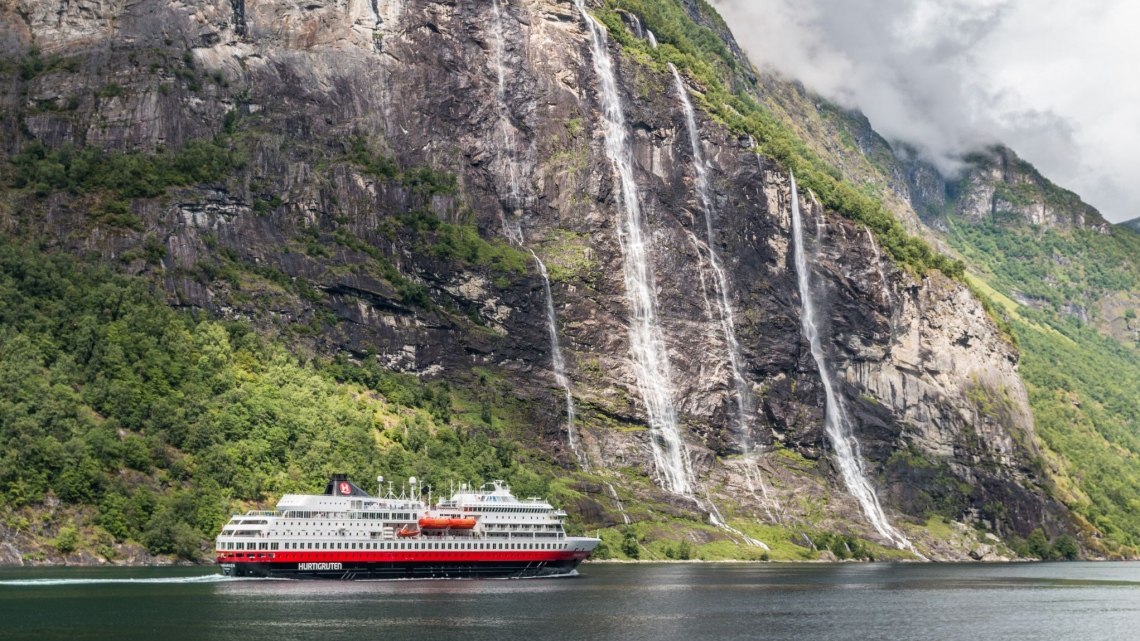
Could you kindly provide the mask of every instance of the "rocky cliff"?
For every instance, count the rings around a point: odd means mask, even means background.
[[[160,282],[171,304],[238,318],[318,355],[347,354],[425,377],[464,380],[481,370],[504,378],[529,405],[530,441],[580,478],[579,519],[597,527],[620,522],[614,485],[644,508],[636,519],[662,512],[703,522],[712,502],[734,519],[786,529],[828,528],[886,543],[865,521],[831,465],[823,425],[824,396],[818,371],[802,335],[792,252],[787,173],[717,121],[698,112],[702,151],[711,168],[711,208],[693,191],[697,177],[680,99],[669,74],[610,44],[628,124],[675,404],[699,490],[687,498],[657,490],[646,413],[630,354],[629,314],[619,234],[620,189],[609,161],[585,22],[572,1],[540,0],[435,2],[427,0],[232,0],[51,3],[14,0],[3,7],[3,148],[11,159],[37,142],[167,155],[200,140],[222,140],[241,157],[223,177],[171,188],[159,196],[109,203],[105,192],[11,190],[0,205],[0,229],[119,265]],[[931,272],[921,276],[891,265],[867,228],[805,202],[814,286],[824,304],[827,357],[838,372],[868,470],[892,519],[929,557],[962,558],[979,544],[966,528],[948,538],[923,526],[936,514],[1006,536],[1067,529],[1066,512],[1042,487],[1032,420],[1017,369],[1017,352],[964,285]],[[736,321],[743,376],[755,402],[740,425],[728,344],[717,315],[705,220],[710,215]],[[529,250],[549,267],[559,334],[578,415],[576,429],[589,475],[571,452],[547,333],[543,283]],[[768,496],[749,485],[757,466]]]

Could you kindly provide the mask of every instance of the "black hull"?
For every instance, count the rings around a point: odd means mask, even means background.
[[[223,575],[236,577],[320,580],[363,580],[533,578],[565,576],[571,574],[581,561],[577,559],[552,561],[498,561],[408,562],[345,562],[341,563],[251,562],[221,563]]]

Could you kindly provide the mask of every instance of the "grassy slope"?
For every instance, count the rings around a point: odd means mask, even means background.
[[[1021,373],[1027,384],[1039,436],[1046,446],[1059,497],[1100,531],[1107,552],[1133,554],[1140,543],[1140,396],[1140,356],[1133,341],[1122,342],[1113,336],[1111,323],[1137,323],[1127,318],[1130,307],[1102,306],[1104,299],[1129,301],[1140,288],[1140,235],[1118,227],[1110,237],[1082,229],[1070,233],[988,223],[970,225],[951,219],[950,243],[980,272],[992,299],[1011,322],[1021,347]],[[1012,300],[1013,293],[1031,297],[1036,308],[1022,306]],[[1089,323],[1071,313],[1077,308],[1088,310]]]
[[[412,378],[340,362],[301,362],[279,345],[267,342],[242,324],[225,324],[169,310],[144,280],[121,277],[104,268],[83,268],[67,258],[6,244],[0,249],[0,415],[0,486],[4,521],[15,530],[49,494],[70,505],[94,507],[94,540],[136,540],[154,552],[194,557],[200,538],[213,535],[235,507],[256,504],[285,492],[320,490],[331,471],[346,471],[365,488],[378,472],[395,479],[415,475],[438,488],[453,479],[506,478],[524,495],[547,493],[550,464],[521,449],[507,394],[484,376],[461,393],[445,384],[425,385]]]

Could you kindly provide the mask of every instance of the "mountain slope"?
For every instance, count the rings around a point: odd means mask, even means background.
[[[876,163],[812,138],[848,125],[836,111],[825,128],[803,132],[781,120],[805,101],[766,107],[764,85],[705,3],[618,1],[590,8],[614,38],[610,50],[631,141],[632,175],[646,220],[652,286],[680,431],[699,491],[684,496],[662,491],[654,454],[659,429],[646,409],[643,374],[634,364],[619,181],[605,149],[606,128],[586,25],[573,4],[549,0],[461,6],[426,2],[200,2],[183,8],[146,0],[129,6],[64,7],[59,17],[39,3],[15,3],[4,19],[19,27],[5,40],[3,145],[9,186],[0,202],[0,230],[15,239],[134,274],[173,306],[250,325],[267,342],[256,363],[287,350],[302,357],[335,400],[377,387],[371,411],[422,420],[426,441],[408,449],[378,424],[351,471],[358,482],[410,472],[395,456],[411,451],[437,476],[504,473],[552,493],[582,527],[603,528],[610,552],[664,555],[683,536],[709,557],[760,557],[739,533],[767,541],[773,558],[819,558],[822,554],[905,557],[871,527],[836,472],[823,423],[825,388],[799,323],[801,303],[791,256],[790,169],[801,181],[814,288],[825,314],[826,362],[836,369],[870,475],[894,522],[928,558],[961,559],[1011,553],[983,542],[989,536],[1016,546],[1040,529],[1052,538],[1073,531],[1073,516],[1051,496],[1013,346],[962,281],[962,266],[906,232],[916,218],[888,211],[907,202],[886,188],[866,188]],[[273,501],[282,475],[312,489],[319,465],[313,460],[293,471],[300,446],[293,441],[249,483],[195,476],[187,482],[214,497]],[[524,467],[484,460],[476,470],[450,468],[454,432],[482,433],[519,445]],[[547,326],[545,288],[531,251],[549,267],[552,300],[577,413],[573,451]],[[698,171],[671,62],[698,106],[699,143],[711,177],[707,204],[695,193]],[[721,293],[733,309],[745,396],[734,385],[731,341],[713,303]],[[6,511],[39,514],[59,495],[48,481]],[[198,453],[159,425],[143,425],[134,433]],[[224,443],[273,430],[268,419],[227,435]],[[711,267],[713,247],[724,267],[725,292]],[[110,536],[145,537],[146,523]],[[4,481],[20,483],[25,465],[14,465]],[[468,453],[481,459],[504,450],[480,446]],[[708,522],[717,510],[735,531]],[[390,372],[416,375],[423,388]]]
[[[918,231],[937,246],[964,258],[976,289],[1019,341],[1023,377],[1029,388],[1031,405],[1058,496],[1090,522],[1104,526],[1082,525],[1097,544],[1114,553],[1131,554],[1139,531],[1129,515],[1139,483],[1133,465],[1135,454],[1134,392],[1129,391],[1136,369],[1138,286],[1138,237],[1127,224],[1112,226],[1074,193],[1059,188],[1007,148],[995,147],[969,156],[960,175],[945,176],[902,143],[889,143],[876,135],[861,114],[845,112],[773,74],[760,73],[770,103],[786,106],[781,117],[801,130],[815,148],[825,150],[850,181],[861,181],[872,191],[893,193],[883,201],[904,221],[913,219]]]

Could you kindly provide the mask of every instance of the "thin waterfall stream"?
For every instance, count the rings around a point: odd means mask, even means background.
[[[514,141],[510,131],[509,114],[506,95],[506,72],[504,62],[505,40],[503,34],[502,18],[499,0],[492,0],[492,12],[494,27],[494,58],[497,81],[497,95],[499,110],[499,127],[502,138],[509,181],[510,193],[509,203],[512,209],[518,208],[521,193],[517,167],[513,153]],[[511,242],[521,246],[523,242],[521,227],[517,222],[513,223],[504,212],[501,216],[504,233]]]
[[[877,243],[869,227],[865,228],[869,242],[874,252],[874,261],[881,283],[884,294],[889,304],[893,304],[893,298],[888,280],[882,266],[882,258]]]
[[[714,206],[710,192],[709,170],[704,158],[694,110],[687,88],[675,66],[670,62],[669,68],[673,76],[678,94],[681,100],[686,120],[693,157],[693,164],[696,175],[696,192],[704,213],[708,259],[715,281],[720,324],[727,348],[735,395],[740,443],[746,460],[745,477],[754,496],[753,481],[759,484],[764,498],[763,506],[770,520],[775,520],[769,508],[770,500],[765,483],[758,467],[753,471],[749,433],[749,417],[753,410],[753,399],[742,371],[740,349],[735,332],[734,314],[729,297],[729,287],[726,274],[721,265],[717,254],[713,224]]]
[[[556,381],[565,393],[567,422],[567,440],[571,450],[582,467],[588,469],[587,461],[579,449],[574,429],[575,411],[569,378],[567,374],[558,336],[557,321],[549,275],[545,265],[533,250],[529,250],[538,265],[544,286],[546,318],[550,340],[551,358]],[[503,59],[505,44],[499,0],[492,1],[494,32],[494,61],[496,69],[500,127],[508,169],[511,207],[517,207],[521,199],[521,192],[517,166],[512,152],[513,142],[509,124],[509,111],[506,99],[506,71]],[[513,224],[504,214],[502,218],[504,233],[510,243],[522,247],[525,240],[521,226],[517,222]]]
[[[611,482],[606,482],[606,484],[622,518],[625,525],[630,525],[630,520],[625,511],[624,505]]]
[[[801,324],[803,335],[807,339],[823,385],[826,399],[824,429],[835,453],[835,459],[848,490],[856,499],[873,527],[884,537],[901,549],[917,552],[907,538],[889,523],[873,487],[868,479],[858,442],[852,433],[847,413],[837,392],[837,383],[827,363],[817,322],[817,311],[810,285],[810,267],[805,254],[798,191],[794,175],[791,175],[792,201],[791,205],[795,269],[802,307]]]
[[[633,173],[630,142],[621,98],[608,48],[608,33],[587,11],[583,0],[574,0],[588,28],[598,84],[598,97],[604,120],[605,151],[619,180],[623,215],[617,230],[622,257],[623,277],[630,309],[629,328],[630,346],[637,384],[645,405],[651,433],[651,445],[656,469],[663,488],[678,494],[691,497],[694,487],[691,466],[680,431],[674,405],[671,372],[663,333],[658,320],[656,294],[638,188]]]
[[[569,446],[583,468],[588,470],[588,465],[578,447],[574,429],[575,409],[569,379],[567,375],[558,335],[556,313],[554,307],[549,275],[545,265],[534,251],[530,250],[539,268],[544,284],[546,315],[551,347],[552,364],[557,382],[564,390],[566,402],[567,422],[567,436]]]

